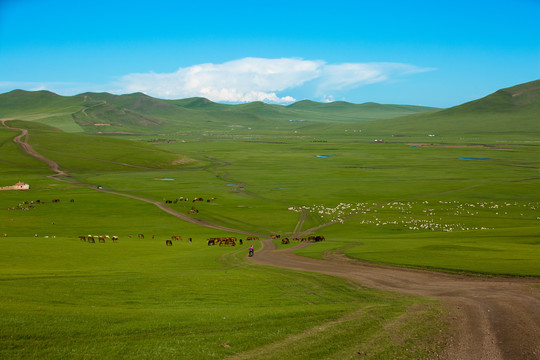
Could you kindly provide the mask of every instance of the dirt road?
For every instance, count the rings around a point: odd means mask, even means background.
[[[369,287],[440,299],[449,306],[451,311],[452,339],[444,355],[444,359],[496,360],[503,359],[536,360],[540,359],[540,278],[496,278],[470,277],[419,270],[406,269],[382,266],[352,260],[339,253],[326,254],[326,260],[311,259],[294,255],[290,250],[276,250],[274,243],[269,240],[264,240],[262,249],[251,260],[258,264],[275,266],[297,270],[317,272],[349,279]]]
[[[46,163],[54,174],[49,176],[59,181],[67,182],[81,186],[96,189],[95,185],[78,182],[70,177],[68,173],[62,170],[56,162],[43,156],[34,150],[32,146],[28,142],[28,131],[25,129],[9,127],[6,122],[14,119],[0,119],[0,123],[5,127],[12,130],[22,132],[13,139],[13,140],[23,151],[37,159]],[[106,189],[100,189],[99,191],[130,198],[141,201],[153,204],[162,210],[184,221],[192,223],[197,225],[229,232],[242,233],[248,235],[261,236],[263,235],[244,231],[239,229],[235,229],[212,223],[204,220],[191,217],[175,210],[158,201],[134,195]],[[121,164],[127,166],[131,166],[128,164]]]

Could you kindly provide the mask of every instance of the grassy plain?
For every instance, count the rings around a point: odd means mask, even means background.
[[[45,165],[22,153],[11,140],[15,132],[1,127],[2,145],[2,179],[9,184],[22,180],[31,184],[31,191],[1,191],[0,228],[9,236],[1,238],[0,270],[0,357],[18,359],[68,359],[115,358],[152,359],[220,359],[229,357],[271,359],[355,358],[359,352],[374,358],[410,358],[429,357],[441,347],[440,336],[445,327],[439,306],[436,302],[368,289],[327,276],[254,266],[245,261],[246,245],[234,248],[209,247],[204,239],[217,236],[244,236],[186,223],[165,213],[151,204],[97,190],[97,186],[160,201],[180,197],[217,197],[213,202],[197,204],[201,211],[197,216],[218,223],[265,234],[294,227],[297,217],[283,200],[254,195],[228,171],[233,165],[217,158],[238,156],[251,147],[230,153],[213,152],[193,149],[194,161],[177,163],[174,145],[163,145],[162,150],[148,145],[82,135],[70,136],[33,123],[13,122],[12,126],[30,128],[30,142],[39,152],[56,161],[69,173],[71,182],[62,182],[46,176],[52,174]],[[79,240],[78,235],[120,235],[119,243],[90,244]],[[181,241],[168,248],[164,243],[172,234],[193,239],[192,243]],[[187,212],[193,202],[178,202],[170,207]],[[147,234],[144,240],[136,238],[138,233]],[[264,185],[261,190],[273,192]],[[387,337],[389,327],[393,338]],[[171,182],[160,178],[175,178]]]

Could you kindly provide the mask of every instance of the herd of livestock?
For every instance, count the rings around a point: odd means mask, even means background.
[[[243,243],[243,239],[239,239],[235,237],[218,237],[214,238],[207,238],[207,245],[232,246],[236,246],[238,242],[241,246]],[[291,241],[306,242],[317,242],[325,240],[325,237],[320,235],[299,238],[297,237],[290,239],[286,237],[283,238],[279,235],[272,235],[271,239],[281,239],[281,244],[290,244]],[[78,237],[82,242],[95,243],[97,241],[104,244],[107,241],[118,242],[118,236],[100,235],[88,235],[86,236],[82,235]],[[174,235],[171,238],[166,240],[166,246],[172,246],[173,241],[181,241],[184,239],[180,236]],[[259,237],[255,236],[247,236],[246,241],[259,240]],[[139,234],[136,236],[140,239],[144,239],[144,234]],[[185,238],[185,241],[192,242],[192,238]],[[129,235],[126,237],[130,238],[133,236]],[[154,235],[152,235],[152,239],[154,239]]]

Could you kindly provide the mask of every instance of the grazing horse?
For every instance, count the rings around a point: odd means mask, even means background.
[[[103,236],[98,236],[98,241],[101,243],[105,243],[105,237]]]
[[[259,240],[259,237],[255,236],[250,236],[246,238],[248,239],[246,240]]]
[[[289,244],[290,242],[288,238],[283,238],[282,240],[282,244]]]
[[[117,242],[118,240],[118,236],[112,236],[112,242]]]
[[[180,240],[181,242],[182,238],[181,236],[174,236],[174,235],[170,238],[173,240],[179,241]]]
[[[88,234],[87,241],[89,243],[95,243],[95,240],[93,236],[89,235]]]
[[[172,240],[166,240],[166,245],[168,246],[172,246]]]
[[[234,238],[221,238],[219,241],[219,246],[223,246],[223,245],[227,246],[229,245],[236,246],[236,239]]]
[[[138,233],[138,238],[141,239],[141,238],[144,239],[144,234],[140,233],[139,235]]]
[[[220,241],[216,238],[210,238],[206,240],[208,240],[208,246],[210,245],[214,245]]]
[[[7,237],[7,233],[3,233],[2,236],[3,237]]]
[[[79,235],[79,238],[80,240],[85,242],[86,241],[86,237],[81,235],[80,237]]]

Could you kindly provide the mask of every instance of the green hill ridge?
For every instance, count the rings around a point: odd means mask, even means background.
[[[540,131],[540,79],[530,82],[499,90],[483,98],[447,109],[407,105],[369,103],[357,104],[341,101],[326,103],[304,100],[286,106],[259,102],[236,104],[221,104],[199,97],[174,100],[162,100],[140,93],[118,95],[88,92],[72,96],[63,96],[47,91],[33,91],[15,90],[0,95],[0,117],[39,122],[69,132],[96,134],[159,134],[181,132],[227,132],[246,133],[253,128],[268,134],[280,134],[297,131],[315,135],[319,132],[361,127],[371,133],[383,135],[394,134],[418,135],[427,134],[481,134],[502,132],[533,133]],[[290,122],[297,122],[293,128]]]
[[[405,134],[431,133],[436,134],[484,134],[509,132],[527,134],[540,132],[540,79],[530,82],[499,90],[483,98],[447,109],[374,122],[368,126],[371,131],[387,132]]]

